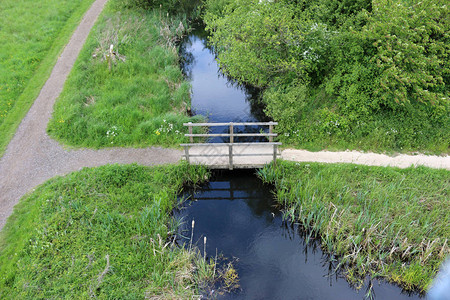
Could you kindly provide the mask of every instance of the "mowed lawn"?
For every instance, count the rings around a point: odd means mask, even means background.
[[[91,32],[57,102],[48,129],[50,135],[64,144],[77,147],[147,146],[152,145],[174,146],[185,140],[183,123],[192,119],[186,114],[190,106],[190,85],[184,78],[179,66],[179,58],[176,43],[181,37],[188,25],[185,18],[171,15],[158,9],[154,10],[127,9],[121,6],[120,1],[111,0]],[[112,45],[113,54],[109,54]]]
[[[23,0],[19,1],[9,0],[2,0],[0,7],[0,133],[0,156],[1,156],[20,122],[31,106],[49,75],[55,63],[58,56],[87,9],[88,9],[94,0],[51,0],[41,1]]]

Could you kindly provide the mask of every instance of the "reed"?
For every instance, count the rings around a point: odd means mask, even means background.
[[[450,172],[445,170],[435,170],[422,167],[405,169],[361,166],[348,164],[293,163],[282,161],[260,170],[259,175],[265,182],[275,184],[277,199],[284,212],[285,218],[302,224],[307,231],[306,240],[319,239],[324,250],[340,255],[339,265],[350,281],[359,286],[365,276],[382,277],[402,285],[405,289],[425,291],[438,270],[441,263],[450,253],[448,245],[450,212],[449,208]]]

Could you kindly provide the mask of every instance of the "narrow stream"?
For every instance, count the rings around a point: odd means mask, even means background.
[[[263,184],[255,175],[254,169],[246,171],[214,171],[212,180],[206,185],[182,196],[191,198],[183,208],[175,212],[175,217],[184,220],[180,230],[186,237],[191,235],[191,221],[195,219],[194,241],[203,250],[203,237],[207,236],[206,255],[213,259],[217,252],[232,261],[239,276],[240,289],[216,297],[220,299],[365,299],[369,284],[367,279],[365,286],[359,290],[352,288],[340,274],[334,272],[336,260],[322,252],[318,243],[311,242],[307,246],[298,225],[283,221],[281,212],[276,209],[271,188]],[[192,85],[192,109],[194,113],[207,116],[210,122],[250,121],[266,121],[261,108],[257,103],[257,92],[235,84],[220,73],[213,52],[206,46],[206,34],[200,30],[190,34],[183,43],[180,51],[186,60],[182,66]],[[403,293],[400,287],[383,282],[372,282],[373,286],[371,290],[373,299],[419,299],[419,295]]]

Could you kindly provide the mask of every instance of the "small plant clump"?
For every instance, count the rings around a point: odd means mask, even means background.
[[[439,269],[440,265],[450,254],[450,229],[448,225],[450,198],[448,193],[450,185],[450,172],[446,170],[435,170],[423,167],[404,169],[362,166],[347,164],[296,163],[283,161],[260,170],[259,175],[264,181],[275,185],[277,199],[284,212],[285,218],[302,224],[306,231],[306,240],[319,239],[325,251],[339,255],[339,267],[351,282],[359,285],[366,276],[382,277],[402,285],[407,290],[426,291]]]

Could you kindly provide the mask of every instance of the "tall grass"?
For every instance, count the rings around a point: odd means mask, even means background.
[[[445,170],[434,170],[422,167],[405,169],[360,166],[348,164],[332,164],[279,162],[262,170],[259,174],[264,181],[275,184],[278,202],[284,209],[286,218],[300,223],[305,227],[307,239],[320,239],[325,250],[340,255],[340,264],[350,281],[359,284],[365,276],[382,277],[402,285],[407,289],[426,290],[446,256],[450,255],[449,241],[450,199],[448,192],[450,188],[450,172]]]
[[[26,0],[22,1],[2,0],[0,7],[0,134],[0,156],[1,156],[20,122],[31,106],[49,75],[59,55],[84,13],[94,0],[58,1],[54,0],[42,1],[34,1]]]
[[[203,260],[198,250],[190,250],[174,245],[175,224],[169,214],[177,203],[177,195],[183,184],[200,182],[207,178],[206,168],[178,165],[152,168],[133,165],[112,165],[76,172],[64,177],[55,178],[39,187],[32,193],[22,199],[9,219],[0,236],[0,299],[69,298],[90,298],[141,299],[155,296],[162,299],[188,299],[198,291],[198,287],[213,276],[213,266]]]
[[[116,1],[111,0],[89,37],[69,77],[63,92],[55,107],[55,111],[49,125],[49,133],[55,138],[69,145],[95,147],[165,145],[175,145],[184,140],[184,130],[182,123],[192,119],[186,114],[190,104],[190,85],[184,79],[178,63],[178,53],[175,45],[188,26],[185,18],[170,15],[159,9],[149,11],[121,8]]]

